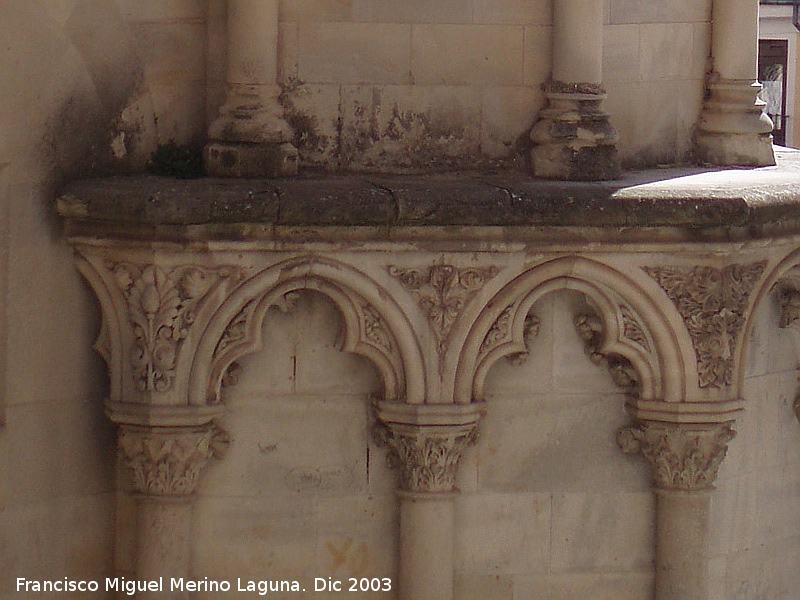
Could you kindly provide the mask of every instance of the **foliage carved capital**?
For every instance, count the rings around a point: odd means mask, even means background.
[[[138,493],[157,496],[183,496],[191,494],[195,491],[202,471],[210,458],[217,453],[217,447],[223,435],[214,425],[194,428],[170,427],[141,427],[123,426],[120,430],[118,443],[122,455],[130,470],[134,490]]]
[[[388,447],[390,464],[398,466],[401,474],[400,486],[403,491],[422,493],[445,493],[454,491],[457,471],[465,450],[477,440],[479,421],[484,411],[481,406],[434,405],[414,406],[406,405],[395,411],[386,403],[379,403],[377,407],[379,425],[376,431],[380,443]]]
[[[712,489],[722,462],[727,452],[727,445],[736,435],[730,423],[701,426],[681,426],[672,424],[649,422],[644,422],[633,426],[624,428],[618,432],[617,439],[618,444],[623,451],[631,454],[640,453],[650,462],[655,485],[658,489],[687,491]]]

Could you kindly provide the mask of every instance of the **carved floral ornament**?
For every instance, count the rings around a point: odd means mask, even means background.
[[[154,265],[141,266],[126,262],[108,264],[119,288],[127,301],[128,316],[134,339],[130,354],[130,359],[137,388],[143,392],[164,392],[171,388],[175,375],[176,359],[181,346],[197,316],[197,311],[212,290],[224,280],[240,280],[241,272],[234,267],[207,268],[198,266],[182,266],[166,270]]]
[[[412,291],[418,303],[425,313],[432,327],[438,343],[440,353],[446,348],[448,336],[457,318],[469,300],[492,278],[500,271],[494,266],[484,268],[472,267],[461,268],[445,263],[443,258],[438,263],[426,268],[403,268],[395,266],[388,266],[389,275],[397,279],[408,290]]]
[[[667,490],[700,490],[712,488],[722,462],[727,452],[727,444],[736,436],[729,423],[704,426],[680,426],[662,423],[643,423],[620,430],[616,440],[624,452],[632,454],[641,452],[651,465],[654,481],[657,488]]]
[[[197,428],[149,428],[124,426],[120,429],[119,440],[119,448],[130,470],[134,489],[137,493],[162,496],[179,496],[191,494],[195,491],[202,470],[211,457],[219,453],[219,446],[225,442],[225,434],[213,425]]]
[[[669,267],[644,267],[645,272],[657,281],[679,311],[690,335],[697,359],[699,386],[720,388],[730,385],[733,380],[734,357],[741,331],[745,323],[750,294],[766,268],[766,260],[751,264],[733,264],[720,269],[712,267],[699,266],[691,268]]]

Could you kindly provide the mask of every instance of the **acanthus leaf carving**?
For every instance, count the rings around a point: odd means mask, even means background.
[[[155,265],[141,266],[125,262],[108,265],[127,302],[128,315],[134,339],[130,358],[138,390],[145,392],[162,392],[171,388],[175,373],[176,359],[181,346],[196,318],[197,310],[213,288],[223,279],[238,278],[239,271],[231,267],[208,268],[196,266],[180,266],[167,271]]]
[[[185,496],[194,492],[198,484],[201,472],[211,457],[227,444],[227,435],[212,425],[198,428],[160,427],[149,428],[145,427],[122,426],[119,436],[119,448],[130,470],[134,489],[137,493],[160,496]]]
[[[690,268],[670,267],[645,267],[644,271],[657,282],[677,308],[687,327],[696,355],[700,388],[720,388],[730,385],[733,380],[734,357],[740,333],[744,325],[750,295],[766,266],[766,260],[751,264],[739,264],[729,265],[721,269],[704,266]]]
[[[401,489],[410,492],[449,492],[455,489],[456,474],[465,449],[477,441],[477,426],[455,430],[440,430],[433,428],[389,425],[384,427],[379,427],[380,433],[375,433],[376,438],[389,447],[390,453],[390,465],[399,467],[401,475]]]
[[[362,320],[365,338],[384,350],[390,355],[395,354],[395,345],[393,341],[393,337],[385,321],[378,311],[373,306],[366,302],[361,302]]]
[[[513,333],[511,329],[515,306],[512,304],[503,310],[489,329],[479,349],[479,357],[484,357],[495,348],[512,340]],[[523,328],[523,342],[526,350],[508,355],[506,358],[515,365],[519,365],[525,362],[529,355],[528,349],[533,338],[538,335],[540,320],[535,314],[528,313],[525,318]]]
[[[630,308],[624,305],[620,305],[619,309],[623,324],[623,334],[626,339],[638,345],[645,351],[650,352],[651,348],[646,334],[639,321]]]
[[[727,452],[727,445],[736,435],[730,423],[701,426],[685,426],[664,423],[644,422],[621,430],[617,434],[617,443],[623,451],[630,454],[641,453],[650,463],[656,488],[667,490],[700,490],[712,488],[723,460]]]

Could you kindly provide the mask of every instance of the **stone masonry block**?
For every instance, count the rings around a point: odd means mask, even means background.
[[[162,22],[191,21],[202,22],[205,17],[205,4],[196,0],[122,0],[117,2],[122,12],[128,20],[136,22]]]
[[[420,25],[413,28],[412,65],[414,82],[420,84],[473,85],[521,85],[523,77],[523,27],[448,25]]]
[[[398,23],[467,23],[471,22],[475,0],[406,0],[399,2],[392,0],[352,0],[352,20],[367,22]]]
[[[333,396],[327,393],[326,397],[291,396],[255,397],[236,403],[231,402],[221,425],[231,438],[225,461],[208,469],[203,481],[205,493],[244,496],[281,494],[301,494],[309,497],[365,490],[367,481],[367,401],[349,396]]]
[[[549,494],[526,494],[495,494],[463,495],[456,500],[456,522],[460,524],[456,530],[455,563],[456,572],[484,575],[546,572],[549,564],[550,533],[551,527],[551,504]]]
[[[628,494],[580,493],[555,494],[553,502],[552,555],[552,572],[562,572],[613,570],[629,570],[646,568],[653,562],[655,509],[653,493],[646,491]]]
[[[692,51],[694,47],[694,25],[690,23],[676,23],[672,24],[647,24],[641,26],[641,70],[640,77],[642,81],[665,80],[675,80],[685,78],[686,65],[691,65],[693,60]]]
[[[642,2],[638,0],[610,0],[610,23],[614,24],[635,23],[693,22],[709,22],[711,13],[711,0],[666,0],[658,2]]]
[[[342,91],[342,103],[340,160],[353,168],[372,170],[399,167],[428,168],[439,165],[450,169],[474,163],[479,154],[481,97],[479,88],[471,86],[416,86],[371,86],[345,87]]]
[[[531,25],[548,25],[552,23],[552,2],[548,0],[475,0],[475,9],[474,22],[482,24]]]
[[[523,75],[524,85],[540,90],[542,85],[550,76],[552,60],[552,28],[548,25],[525,26],[524,33],[524,71]]]
[[[641,58],[641,26],[636,24],[628,25],[608,25],[604,29],[603,76],[605,81],[639,81],[642,75],[642,70],[640,66]]]
[[[300,23],[299,28],[299,78],[306,83],[410,83],[411,56],[410,43],[410,26],[397,24],[351,23]]]
[[[351,16],[353,0],[281,0],[279,7],[279,17],[281,21],[304,22],[314,21],[321,22],[337,22],[350,20]]]
[[[595,600],[650,600],[653,596],[653,574],[650,569],[626,573],[604,573],[551,575],[516,577],[514,583],[513,598],[545,598],[555,600],[582,600],[588,598]]]

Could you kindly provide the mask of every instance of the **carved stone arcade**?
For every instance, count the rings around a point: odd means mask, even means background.
[[[795,266],[800,264],[800,205],[797,201],[800,179],[793,154],[773,195],[766,184],[754,204],[745,190],[736,202],[713,195],[717,174],[683,175],[681,192],[669,178],[643,187],[633,182],[607,188],[569,182],[571,197],[591,199],[584,211],[565,211],[557,224],[539,222],[557,191],[508,173],[502,184],[515,194],[518,213],[496,213],[493,203],[477,204],[470,229],[401,218],[402,214],[449,214],[452,179],[428,177],[430,210],[397,212],[392,222],[377,227],[357,210],[361,194],[375,202],[374,186],[355,175],[340,198],[323,179],[292,182],[292,193],[246,194],[240,190],[275,191],[282,181],[229,182],[232,198],[278,197],[295,212],[326,199],[328,221],[299,229],[294,223],[247,221],[216,223],[210,216],[218,190],[203,183],[143,180],[118,192],[113,181],[78,182],[69,186],[58,204],[80,268],[100,300],[104,323],[96,346],[109,365],[111,384],[107,412],[120,427],[119,447],[131,471],[132,492],[139,498],[138,575],[190,576],[192,492],[220,440],[214,422],[225,410],[219,393],[241,358],[259,347],[264,316],[271,305],[287,310],[301,289],[325,294],[339,309],[346,325],[341,347],[370,359],[383,379],[383,395],[375,402],[376,430],[397,470],[400,511],[400,599],[447,600],[453,597],[454,502],[459,464],[491,406],[483,402],[486,374],[499,359],[523,360],[537,340],[536,301],[559,289],[581,292],[588,302],[575,316],[576,334],[584,340],[589,359],[608,368],[624,390],[632,425],[617,436],[625,452],[641,453],[651,466],[657,499],[656,600],[708,600],[708,512],[713,486],[743,404],[741,397],[743,350],[754,308],[773,293],[782,304],[781,327],[797,322],[798,289]],[[494,182],[466,176],[475,198],[495,193]],[[778,226],[768,220],[777,208],[783,212]],[[705,202],[686,204],[686,194]],[[113,208],[115,193],[126,196]]]

